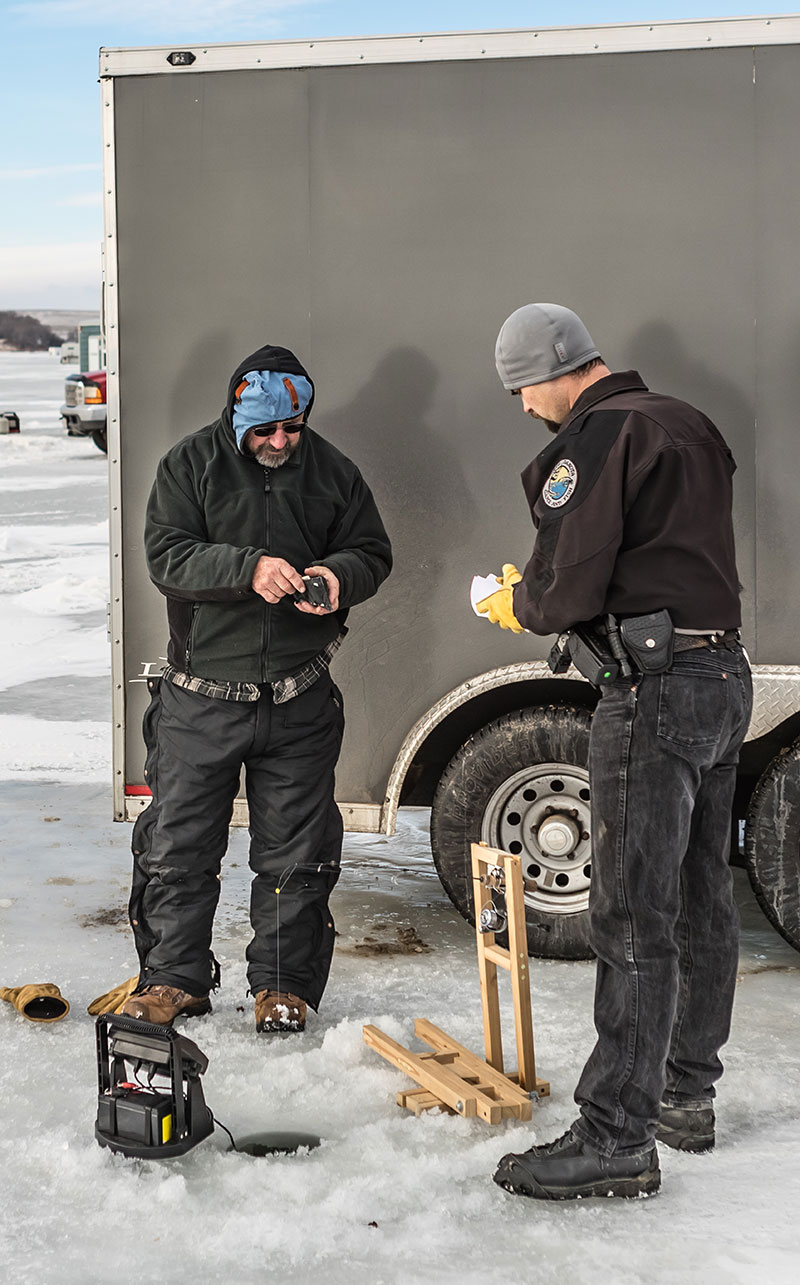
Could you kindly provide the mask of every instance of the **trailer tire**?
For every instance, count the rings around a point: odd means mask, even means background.
[[[774,757],[760,778],[751,797],[745,824],[745,862],[756,899],[772,925],[795,949],[800,950],[800,739]]]
[[[586,959],[594,957],[589,940],[588,904],[591,855],[588,767],[590,711],[566,706],[539,707],[513,711],[474,733],[448,764],[437,786],[431,813],[431,844],[437,872],[448,895],[463,917],[474,924],[470,844],[483,840],[492,846],[520,853],[526,875],[526,919],[529,954],[545,958]],[[540,843],[542,819],[547,819],[551,838]],[[560,845],[574,844],[568,855],[546,850]],[[563,807],[565,821],[558,820]]]
[[[101,429],[92,430],[91,435],[94,442],[98,449],[107,454],[107,430],[105,426]]]

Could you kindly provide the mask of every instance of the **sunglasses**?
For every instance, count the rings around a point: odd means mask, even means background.
[[[282,427],[287,434],[301,431],[305,426],[304,411],[302,414],[292,419],[270,422],[253,427],[251,431],[257,437],[269,437],[273,435]]]

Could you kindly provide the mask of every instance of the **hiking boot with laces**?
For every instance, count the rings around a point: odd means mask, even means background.
[[[299,1032],[305,1029],[307,1006],[305,1002],[293,993],[265,989],[255,994],[255,1018],[257,1032]]]
[[[149,984],[130,996],[121,1006],[118,1011],[126,1016],[155,1024],[169,1026],[177,1016],[199,1016],[211,1012],[211,1003],[208,995],[200,997],[194,996],[181,989],[164,984]]]
[[[562,1200],[602,1196],[637,1197],[652,1194],[660,1188],[660,1173],[657,1150],[654,1145],[642,1155],[607,1158],[594,1151],[569,1129],[565,1134],[550,1143],[534,1147],[521,1154],[509,1154],[503,1157],[494,1176],[495,1183],[512,1193],[538,1199]]]
[[[662,1102],[660,1118],[656,1130],[656,1140],[673,1149],[698,1153],[713,1150],[715,1143],[715,1114],[709,1099],[674,1107]]]

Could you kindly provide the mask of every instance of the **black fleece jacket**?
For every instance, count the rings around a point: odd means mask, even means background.
[[[168,660],[178,669],[204,678],[259,683],[289,675],[317,654],[342,631],[350,607],[372,596],[391,570],[391,547],[371,493],[355,465],[333,445],[306,426],[296,451],[282,466],[269,470],[238,450],[232,424],[233,392],[249,370],[273,370],[310,377],[290,350],[268,345],[243,359],[231,378],[226,406],[219,419],[179,442],[161,459],[147,507],[144,546],[150,578],[166,597],[170,634]],[[271,606],[250,588],[258,558],[266,554],[283,558],[302,574],[306,566],[322,564],[330,568],[341,582],[338,612],[321,617],[298,611],[290,596]]]
[[[607,375],[583,391],[557,435],[521,475],[537,534],[533,553],[513,594],[514,615],[526,627],[536,634],[556,633],[610,611],[623,617],[668,608],[675,627],[690,629],[730,629],[741,623],[732,520],[733,457],[719,431],[700,411],[674,398],[650,392],[635,370]]]

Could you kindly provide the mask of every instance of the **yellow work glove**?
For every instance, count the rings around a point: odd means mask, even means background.
[[[504,564],[499,579],[502,587],[475,605],[478,614],[485,614],[492,623],[498,623],[502,628],[511,630],[516,633],[524,632],[523,627],[513,614],[513,586],[522,580],[521,574],[513,564]]]
[[[70,1005],[62,995],[57,985],[53,983],[30,984],[14,988],[0,988],[0,999],[5,1000],[11,1004],[28,1020],[39,1023],[48,1023],[58,1021],[65,1017],[69,1011]]]
[[[91,1002],[86,1011],[94,1016],[117,1013],[126,999],[132,995],[138,984],[139,979],[138,975],[129,979]]]

